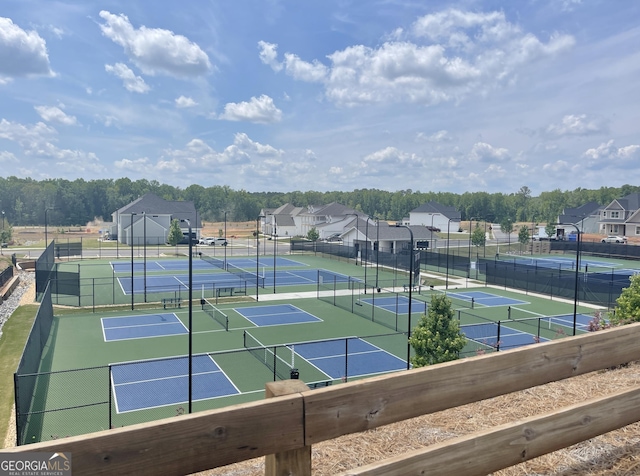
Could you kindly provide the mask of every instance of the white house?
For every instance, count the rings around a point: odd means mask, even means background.
[[[148,193],[112,213],[112,223],[109,229],[109,233],[112,238],[116,237],[120,243],[131,245],[153,245],[166,243],[172,219],[180,220],[180,226],[187,243],[188,238],[189,222],[192,229],[192,237],[195,241],[199,238],[201,223],[194,205],[192,201],[167,201],[152,193]]]

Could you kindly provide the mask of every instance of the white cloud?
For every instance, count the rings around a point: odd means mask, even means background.
[[[44,159],[53,159],[57,167],[74,172],[104,172],[104,168],[100,163],[99,158],[92,152],[86,152],[81,150],[61,149],[55,145],[57,130],[41,122],[36,123],[33,127],[1,119],[0,124],[0,137],[17,143],[21,146],[26,156]]]
[[[10,163],[8,162],[14,163],[18,163],[18,160],[13,153],[6,151],[0,151],[0,163]]]
[[[122,63],[117,63],[114,65],[105,65],[105,70],[110,73],[121,79],[125,88],[131,92],[142,93],[146,93],[151,89],[140,76],[136,76],[134,72],[129,67]]]
[[[598,121],[594,119],[590,119],[584,114],[580,115],[567,115],[563,117],[560,124],[552,124],[547,127],[546,131],[547,135],[554,137],[573,136],[586,136],[601,133],[606,131],[606,127]]]
[[[402,101],[429,105],[447,101],[458,101],[471,94],[483,94],[492,89],[516,80],[518,72],[545,58],[554,56],[571,48],[576,41],[569,35],[553,34],[545,44],[533,34],[523,32],[519,26],[507,21],[503,12],[474,13],[450,9],[439,13],[423,16],[415,22],[410,31],[414,41],[390,40],[374,48],[362,45],[354,45],[327,55],[331,65],[327,66],[316,60],[308,63],[292,53],[284,53],[284,65],[286,73],[299,80],[311,82],[323,82],[326,96],[338,104],[349,106],[366,103]],[[278,72],[282,65],[277,62],[276,45],[261,42],[261,60]],[[402,36],[403,32],[397,31],[395,37]]]
[[[295,54],[287,53],[285,55],[285,71],[295,79],[310,82],[322,82],[327,76],[329,71],[327,67],[316,60],[310,63],[302,60]]]
[[[447,142],[451,142],[452,138],[448,131],[444,130],[441,130],[427,136],[424,132],[420,132],[416,134],[416,141],[421,142],[419,141],[424,141],[436,143]]]
[[[260,50],[259,56],[261,61],[265,64],[270,66],[276,72],[280,71],[283,67],[283,65],[277,61],[277,44],[268,43],[261,40],[258,43]]]
[[[252,97],[249,102],[231,103],[225,104],[224,111],[218,118],[232,121],[246,121],[265,124],[279,122],[282,117],[282,111],[275,106],[272,98],[266,95],[263,95],[258,98]]]
[[[187,108],[194,107],[198,105],[199,104],[190,97],[186,97],[182,95],[181,96],[175,99],[175,101],[176,107],[181,108]]]
[[[8,79],[36,75],[53,76],[50,64],[45,40],[35,31],[28,32],[15,25],[10,18],[0,17],[0,83],[6,82]]]
[[[479,142],[473,145],[469,158],[474,161],[494,163],[508,161],[511,157],[508,150],[503,148],[495,148],[489,144],[481,142]]]
[[[59,107],[35,106],[35,109],[41,117],[44,120],[48,122],[57,122],[66,125],[74,125],[78,122],[75,116],[70,116],[65,113]]]
[[[264,145],[258,142],[251,140],[246,133],[237,133],[234,137],[234,145],[242,150],[246,151],[253,152],[260,156],[279,156],[283,155],[284,151],[275,148],[269,145]]]
[[[198,45],[182,35],[176,34],[170,30],[142,27],[135,29],[124,14],[116,15],[106,11],[101,11],[99,16],[106,21],[100,27],[104,35],[116,43],[122,46],[129,57],[144,73],[149,75],[162,74],[179,77],[192,77],[204,75],[211,71],[212,66],[207,55]]]
[[[621,168],[631,165],[636,165],[640,159],[640,145],[631,145],[619,148],[616,147],[613,140],[610,140],[606,143],[601,143],[598,147],[587,150],[584,154],[590,168],[596,169],[600,169],[611,166]]]
[[[131,172],[137,172],[143,174],[148,171],[152,164],[148,158],[144,157],[139,159],[133,160],[128,159],[116,160],[114,163],[115,167],[121,170]]]

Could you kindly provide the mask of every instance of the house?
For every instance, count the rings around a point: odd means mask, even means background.
[[[599,233],[599,223],[603,207],[595,202],[590,202],[575,208],[565,208],[558,217],[558,221],[561,225],[557,225],[557,236],[566,236],[576,232],[574,226],[565,226],[561,224],[573,224],[583,233]]]
[[[640,193],[632,193],[622,198],[613,200],[610,204],[604,207],[601,212],[601,216],[599,221],[600,229],[600,233],[608,235],[640,236]]]
[[[445,231],[449,230],[456,231],[460,228],[461,214],[455,207],[442,205],[436,202],[431,201],[420,206],[410,211],[408,223],[404,223],[413,226],[419,226],[432,227],[429,229]]]
[[[380,251],[395,254],[410,250],[411,237],[413,234],[414,245],[414,249],[419,247],[418,244],[425,245],[429,242],[429,247],[433,247],[437,238],[433,231],[424,226],[417,225],[409,226],[411,233],[407,230],[406,226],[400,226],[390,225],[386,222],[378,222],[371,219],[367,220],[360,219],[357,223],[359,224],[358,230],[352,227],[342,235],[344,244],[357,247],[364,254],[361,256],[370,256],[372,251],[379,249]],[[427,246],[419,246],[423,249]]]
[[[355,217],[366,217],[366,214],[354,210],[338,203],[334,202],[323,206],[311,205],[307,207],[296,207],[290,204],[286,204],[274,209],[264,209],[260,212],[262,217],[261,228],[262,232],[267,235],[290,236],[306,236],[313,227],[318,231],[320,239],[325,239],[337,233],[343,233],[347,228],[355,226]]]
[[[108,231],[112,239],[116,237],[120,243],[131,245],[155,245],[167,243],[170,226],[173,219],[179,220],[181,229],[185,238],[183,242],[188,243],[188,237],[189,225],[186,220],[192,225],[192,237],[197,243],[202,226],[193,202],[189,201],[167,201],[152,193],[148,193],[112,213],[112,223]]]

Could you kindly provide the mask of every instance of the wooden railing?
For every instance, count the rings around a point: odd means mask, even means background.
[[[43,451],[72,453],[73,475],[128,474],[183,475],[267,455],[266,474],[311,474],[311,446],[319,442],[465,404],[610,367],[640,359],[640,323],[521,348],[308,391],[301,381],[292,380],[268,384],[267,395],[274,398],[112,430],[2,450],[12,453]],[[464,474],[485,474],[585,440],[640,420],[640,389],[633,389],[492,429],[454,439],[417,451],[347,472],[351,475]]]

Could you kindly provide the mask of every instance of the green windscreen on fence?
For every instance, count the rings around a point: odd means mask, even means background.
[[[36,377],[39,372],[43,352],[50,335],[54,316],[50,289],[47,285],[43,295],[20,361],[14,377],[15,383],[15,389],[17,436],[17,444],[26,444],[25,430],[36,393]]]

